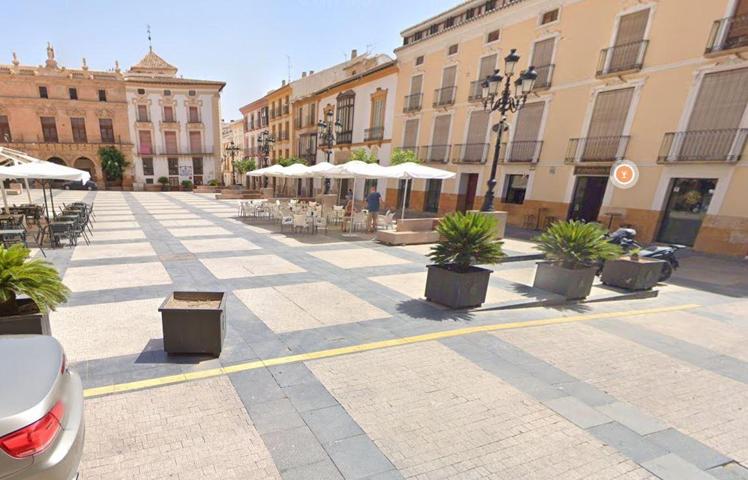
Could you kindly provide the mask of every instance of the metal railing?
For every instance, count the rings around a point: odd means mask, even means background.
[[[555,64],[547,64],[549,65],[537,66],[536,65],[535,69],[538,75],[534,86],[534,90],[550,88],[553,74],[555,68]]]
[[[433,107],[442,107],[452,105],[455,103],[456,91],[456,86],[448,86],[436,89],[435,88],[434,94]]]
[[[421,111],[422,105],[423,93],[413,93],[415,94],[406,95],[405,98],[403,110],[405,113],[410,112]]]
[[[302,128],[303,124],[303,119],[298,117],[294,119],[294,128],[298,129]]]
[[[289,113],[289,106],[290,105],[286,104],[282,106],[282,114],[285,115]]]
[[[483,91],[482,84],[483,80],[475,80],[470,83],[468,99],[469,102],[481,101],[483,100],[482,89]]]
[[[376,127],[365,129],[364,134],[364,141],[371,141],[382,140],[384,136],[384,126],[380,126]]]
[[[454,163],[484,164],[487,161],[490,145],[487,143],[470,143],[466,144],[457,144],[453,145],[451,158]]]
[[[351,144],[352,142],[352,131],[350,130],[348,131],[344,131],[340,133],[336,136],[336,143],[339,144]]]
[[[664,135],[658,158],[658,162],[673,161],[698,162],[736,162],[740,160],[744,151],[748,134],[748,129],[717,129],[713,130],[700,130],[676,132],[669,132]]]
[[[579,161],[584,162],[612,162],[624,159],[630,136],[608,136],[606,137],[596,137],[572,138],[569,142],[565,159],[567,163],[571,163]]]
[[[543,142],[538,140],[539,141],[516,141],[502,144],[501,149],[502,153],[501,160],[510,163],[536,163],[539,159]]]
[[[444,163],[448,163],[451,145],[447,144],[442,145],[431,145],[421,146],[418,150],[418,158],[423,161],[427,162]]]
[[[642,68],[645,55],[648,44],[648,40],[643,40],[626,44],[616,45],[602,50],[600,54],[596,75],[600,76],[631,71],[636,71]]]
[[[715,21],[710,32],[705,52],[707,54],[721,51],[734,49],[748,46],[748,14],[744,15],[732,16]]]

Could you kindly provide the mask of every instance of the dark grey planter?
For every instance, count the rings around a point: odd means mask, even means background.
[[[659,280],[665,261],[656,259],[641,258],[640,256],[639,260],[632,260],[628,258],[624,258],[606,261],[603,268],[601,280],[606,285],[632,290],[648,290],[655,286]]]
[[[31,299],[18,299],[17,302],[19,309],[26,310],[34,310],[27,313],[25,312],[21,314],[8,316],[0,316],[0,335],[21,334],[32,334],[51,335],[49,317],[48,313],[41,313]]]
[[[589,295],[595,277],[596,267],[590,267],[578,269],[569,269],[553,263],[547,262],[538,262],[534,280],[533,287],[548,291],[562,296],[569,300],[583,299]]]
[[[162,304],[159,309],[162,315],[162,321],[164,350],[170,354],[190,353],[195,354],[210,354],[217,357],[221,354],[226,329],[225,306],[226,301],[224,292],[178,292],[171,293]],[[200,303],[206,304],[201,307]]]
[[[425,294],[427,300],[455,309],[477,307],[482,305],[485,301],[491,270],[472,266],[468,272],[457,272],[443,266],[435,265],[427,265],[428,270]]]

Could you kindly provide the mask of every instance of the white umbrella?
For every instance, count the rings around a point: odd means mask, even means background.
[[[315,176],[324,177],[324,173],[336,167],[334,165],[328,162],[321,162],[309,167],[309,171]]]
[[[285,168],[278,164],[275,164],[270,166],[247,172],[247,176],[255,177],[264,176],[272,177],[276,176],[280,176],[280,175],[283,170]]]
[[[279,174],[280,176],[284,177],[305,178],[310,177],[314,174],[310,171],[310,167],[300,163],[296,163],[286,167],[283,167],[283,170]]]
[[[426,166],[412,162],[404,162],[404,163],[384,168],[395,178],[404,179],[406,182],[403,197],[403,203],[401,219],[405,217],[405,206],[407,198],[408,188],[412,179],[437,179],[442,180],[455,177],[456,173],[441,169]]]

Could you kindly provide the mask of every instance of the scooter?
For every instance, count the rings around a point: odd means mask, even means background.
[[[680,266],[677,258],[675,252],[686,247],[682,245],[672,244],[662,246],[654,245],[643,247],[635,241],[636,233],[635,229],[622,227],[609,235],[609,242],[620,245],[625,253],[635,249],[639,249],[638,256],[645,258],[649,258],[663,260],[665,261],[659,280],[660,281],[665,281],[670,278],[674,270]],[[602,272],[602,265],[601,267],[598,273]]]

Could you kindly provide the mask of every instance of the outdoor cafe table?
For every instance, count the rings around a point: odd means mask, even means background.
[[[6,242],[14,240],[20,238],[24,246],[28,246],[26,238],[26,231],[22,229],[2,229],[0,232],[0,239],[5,246]]]

